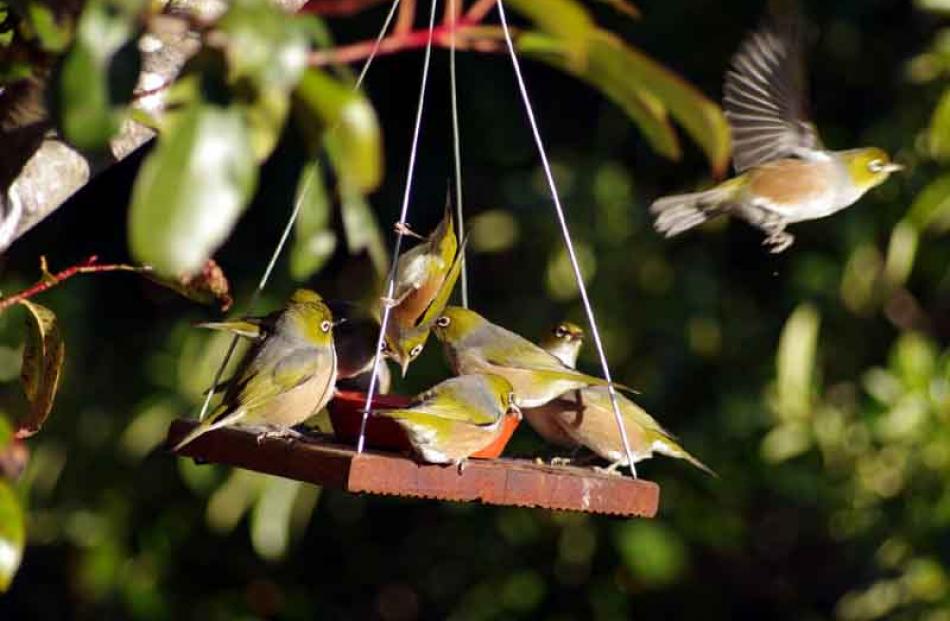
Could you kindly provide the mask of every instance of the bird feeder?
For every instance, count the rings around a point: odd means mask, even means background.
[[[370,411],[404,407],[412,400],[400,395],[376,395],[377,375],[370,378],[369,394],[339,390],[327,406],[335,433],[288,439],[263,436],[258,431],[235,427],[212,430],[183,447],[178,454],[205,462],[225,464],[350,492],[582,512],[629,517],[654,517],[659,507],[659,487],[654,482],[585,468],[549,465],[532,459],[502,458],[502,453],[521,419],[508,415],[499,439],[467,460],[465,467],[422,463],[413,454],[405,431],[392,419],[366,414]],[[606,379],[611,381],[606,359],[549,164],[534,117],[501,1],[496,1],[501,24],[519,90],[547,180],[569,256]],[[395,267],[407,226],[406,222],[427,82],[436,4],[433,0],[429,21],[429,35],[405,189],[392,263]],[[462,226],[461,183],[456,98],[453,91],[453,115],[456,200],[460,238]],[[192,420],[176,420],[169,429],[167,444],[175,447],[198,423]],[[399,3],[394,0],[386,22],[356,84],[361,83]],[[628,460],[632,457],[617,404],[612,402]],[[384,308],[379,337],[381,344],[391,309]],[[452,28],[450,65],[454,83],[454,32]],[[467,306],[466,276],[462,267],[462,301]],[[389,277],[389,298],[393,298],[394,268]],[[224,360],[213,383],[217,384],[233,346]],[[378,353],[370,368],[378,369],[382,363]],[[280,251],[279,243],[271,266]]]

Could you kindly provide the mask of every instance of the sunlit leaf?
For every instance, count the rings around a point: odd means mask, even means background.
[[[375,112],[367,99],[348,84],[343,83],[316,69],[309,69],[304,73],[296,91],[302,128],[313,137],[315,129],[321,131],[337,175],[349,191],[357,191],[364,194],[375,189],[381,181],[383,173],[383,157],[379,125]]]
[[[30,414],[20,421],[17,437],[28,437],[39,431],[50,414],[58,387],[64,361],[65,349],[57,318],[51,310],[24,299],[21,303],[29,311],[27,317],[27,335],[24,349],[21,376],[23,387],[30,405]]]
[[[658,522],[628,521],[617,526],[615,533],[615,543],[622,560],[629,571],[642,582],[651,587],[660,587],[674,583],[686,571],[688,564],[688,550],[679,535],[672,529]]]
[[[781,335],[776,356],[777,376],[776,383],[779,415],[784,420],[801,419],[810,416],[813,393],[813,382],[820,318],[816,309],[809,304],[803,304],[796,308],[787,321]]]
[[[299,490],[304,484],[298,481],[269,476],[264,480],[260,495],[251,515],[251,540],[255,550],[261,557],[271,560],[277,560],[285,555],[289,544],[292,513],[294,502]]]
[[[627,0],[598,0],[601,4],[606,4],[610,6],[620,13],[634,19],[638,19],[642,17],[642,14],[639,8]]]
[[[138,260],[153,267],[159,274],[172,275],[197,272],[229,234],[251,197],[257,181],[257,172],[247,130],[239,110],[198,104],[187,110],[169,132],[160,137],[158,145],[142,166],[133,190],[129,229],[131,249]]]
[[[582,67],[587,59],[587,49],[589,37],[596,29],[594,22],[584,6],[578,0],[548,0],[541,2],[534,0],[507,0],[506,4],[526,17],[541,31],[558,39],[567,51],[572,64]]]
[[[640,85],[630,80],[622,58],[614,54],[604,53],[604,48],[599,42],[593,45],[587,62],[582,68],[571,64],[561,41],[540,33],[526,32],[518,38],[518,49],[527,56],[532,57],[569,72],[597,88],[623,109],[643,133],[651,147],[660,154],[672,159],[678,159],[681,154],[678,138],[669,121],[668,114],[664,104]]]
[[[322,170],[317,161],[309,162],[301,171],[295,201],[300,203],[300,210],[296,221],[294,242],[290,250],[290,271],[293,278],[298,281],[304,281],[317,272],[333,254],[337,244],[336,234],[329,229],[331,202],[323,182]]]
[[[950,159],[950,89],[946,89],[932,116],[930,130],[930,140],[929,144],[930,150],[933,156],[941,159]]]
[[[60,68],[56,103],[59,123],[65,139],[82,149],[101,150],[119,129],[123,107],[130,101],[139,73],[140,59],[136,41],[138,28],[136,24],[137,14],[143,3],[138,0],[92,0],[85,7],[77,26],[75,38]]]
[[[913,203],[908,213],[907,219],[921,231],[930,229],[940,233],[950,231],[950,175],[945,175],[934,180],[919,193]]]
[[[900,221],[891,233],[885,264],[885,273],[888,282],[892,285],[899,286],[904,284],[912,271],[919,241],[918,229],[905,221]]]
[[[71,25],[67,23],[58,23],[52,7],[38,0],[30,0],[25,3],[25,14],[43,49],[50,52],[62,52],[70,42]]]
[[[0,479],[0,592],[6,591],[10,585],[22,559],[25,540],[25,524],[24,513],[19,499],[7,481]]]

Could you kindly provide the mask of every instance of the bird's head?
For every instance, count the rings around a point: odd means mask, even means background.
[[[584,341],[585,333],[581,327],[571,322],[565,321],[553,327],[540,342],[541,347],[559,359],[567,366],[572,367],[576,366],[577,357]]]
[[[884,150],[874,147],[869,147],[841,152],[841,154],[852,182],[862,190],[868,190],[884,182],[892,173],[902,170],[902,165],[892,162],[888,154]]]
[[[332,343],[334,323],[332,312],[317,293],[304,289],[299,289],[293,295],[280,323],[286,326],[289,325],[294,332],[313,345],[324,346]]]
[[[384,345],[384,353],[400,366],[402,377],[406,376],[409,366],[423,351],[430,329],[420,327],[401,332],[397,335],[387,334]]]
[[[480,326],[485,324],[486,320],[477,313],[465,308],[448,305],[434,323],[433,330],[439,340],[449,345],[456,344],[465,338]]]

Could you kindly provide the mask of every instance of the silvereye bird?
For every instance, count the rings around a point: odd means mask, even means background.
[[[541,429],[545,429],[560,446],[583,446],[611,463],[610,470],[629,465],[608,391],[605,387],[591,387],[570,392],[541,407],[523,411],[525,418],[543,436]],[[628,398],[618,394],[617,401],[635,464],[657,453],[685,460],[711,475],[715,473],[681,447],[670,434],[661,427],[657,421]],[[584,331],[574,324],[566,322],[558,325],[544,341],[545,349],[550,352],[558,351],[563,353],[572,367],[584,338]]]
[[[557,358],[566,366],[572,369],[576,367],[576,363],[585,335],[583,329],[573,323],[565,321],[557,325],[542,338],[539,344],[542,348]],[[551,445],[568,448],[574,448],[579,445],[563,428],[558,418],[550,415],[549,408],[544,405],[539,408],[526,408],[522,410],[524,418],[542,439]]]
[[[554,399],[568,391],[593,385],[608,385],[606,380],[581,373],[566,366],[557,358],[533,343],[514,333],[492,323],[473,311],[459,307],[449,306],[435,322],[434,333],[443,342],[450,365],[456,374],[487,373],[501,375],[511,382],[519,401],[519,405],[525,408],[537,407]],[[618,388],[630,390],[625,387],[615,384]]]
[[[507,413],[521,416],[511,384],[501,376],[485,374],[471,374],[448,379],[417,396],[407,408],[377,411],[373,414],[393,418],[405,429],[413,447],[427,463],[453,463],[461,470],[466,460],[473,454],[489,446],[498,438],[503,429],[503,422]]]
[[[834,152],[824,148],[814,126],[806,120],[804,112],[804,75],[795,20],[787,20],[786,24],[765,26],[747,39],[733,58],[725,79],[724,108],[732,132],[734,168],[739,175],[705,191],[661,198],[652,204],[651,211],[656,217],[655,228],[667,237],[675,236],[721,214],[729,214],[745,220],[766,233],[764,243],[772,253],[780,253],[793,243],[794,237],[785,231],[787,224],[826,217],[851,205],[903,166],[891,162],[887,153],[875,146]]]
[[[337,359],[337,383],[342,389],[344,381],[349,388],[365,390],[375,356],[380,326],[378,321],[361,306],[348,302],[329,302],[335,321],[333,338]],[[379,365],[378,394],[388,394],[391,382],[389,367],[384,363]]]
[[[325,406],[333,395],[337,373],[337,360],[333,342],[333,318],[330,310],[317,293],[306,289],[298,289],[292,296],[286,308],[265,317],[203,325],[209,328],[227,331],[257,340],[241,362],[234,376],[227,384],[221,404],[172,449],[177,451],[203,434],[226,425],[261,426],[274,428],[278,434],[284,433]]]
[[[404,378],[409,366],[422,352],[436,318],[440,316],[450,299],[452,292],[459,277],[464,258],[464,250],[467,240],[463,239],[461,246],[457,250],[453,260],[441,283],[440,287],[414,325],[408,326],[400,326],[391,320],[387,327],[387,333],[385,341],[385,353],[399,364]]]

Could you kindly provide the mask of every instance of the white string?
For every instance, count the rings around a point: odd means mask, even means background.
[[[450,36],[450,76],[454,163],[456,194],[457,239],[461,241],[464,236],[463,208],[460,145],[460,137],[458,111],[456,69],[456,38],[457,14],[455,9],[457,0],[450,0],[450,13],[452,17]],[[468,292],[468,283],[465,250],[464,246],[459,249],[462,254],[460,280],[462,306],[467,309],[469,305]]]
[[[361,454],[364,449],[366,427],[377,385],[384,339],[392,308],[391,301],[394,295],[397,264],[407,224],[407,216],[418,147],[431,56],[437,0],[432,0],[430,13],[428,39],[426,47],[415,121],[411,145],[405,187],[399,221],[396,227],[397,233],[388,280],[388,285],[372,369],[371,377],[363,413],[356,451]]]
[[[284,248],[302,207],[303,200],[319,171],[315,166],[312,171],[305,179],[291,213],[268,264],[263,273],[256,289],[249,300],[248,307],[253,308],[266,285]],[[354,92],[359,89],[376,55],[394,16],[400,0],[394,0],[389,12],[357,79],[354,85]],[[199,422],[205,417],[215,390],[235,350],[240,337],[235,334],[214,376],[212,383],[212,388],[208,390],[198,417]],[[328,132],[332,132],[340,125],[338,121]]]
[[[636,477],[636,471],[629,442],[620,411],[616,393],[612,380],[606,356],[592,307],[590,303],[556,186],[526,88],[507,22],[502,0],[496,0],[499,15],[517,82],[553,201],[574,274],[605,378],[614,414],[621,436],[623,446],[632,475]]]

